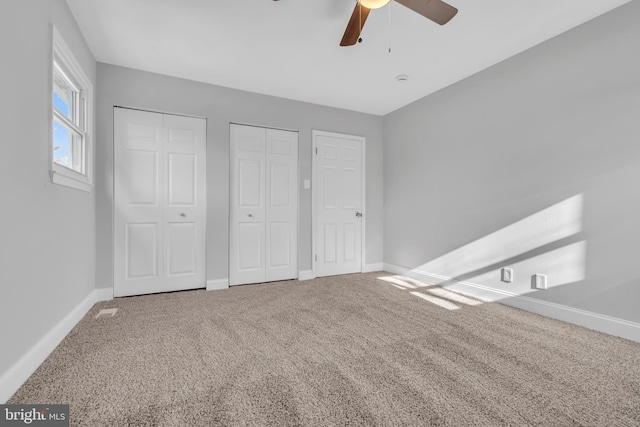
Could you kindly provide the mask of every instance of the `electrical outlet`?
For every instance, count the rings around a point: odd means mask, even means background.
[[[501,271],[501,281],[508,283],[512,283],[514,279],[513,278],[513,269],[511,268],[502,268]]]
[[[535,274],[531,276],[531,288],[534,289],[538,289],[542,290],[547,289],[547,276],[542,274]]]

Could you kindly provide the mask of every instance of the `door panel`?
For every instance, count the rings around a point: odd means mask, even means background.
[[[134,294],[144,289],[154,289],[160,286],[162,282],[161,273],[164,260],[161,246],[164,238],[162,223],[163,209],[162,175],[164,171],[164,165],[162,161],[163,129],[162,117],[148,112],[115,108],[114,113],[114,257],[114,296]]]
[[[206,287],[206,128],[206,120],[197,118],[163,114],[164,162],[167,171],[164,175],[163,186],[165,194],[164,225],[167,235],[164,244],[164,251],[166,260],[165,273],[165,290],[193,289]]]
[[[133,120],[125,125],[124,132],[128,141],[133,144],[139,144],[150,143],[159,149],[161,144],[161,128],[158,123],[158,118],[149,116],[144,112],[137,112],[141,114],[131,114]]]
[[[126,275],[127,279],[157,278],[158,274],[158,223],[128,223],[126,230],[126,252],[125,256],[126,264]]]
[[[336,184],[337,180],[336,175],[336,166],[323,166],[322,168],[323,178],[322,187],[320,187],[321,195],[322,193],[321,199],[323,202],[323,209],[336,209],[336,203],[337,191]]]
[[[266,129],[266,140],[267,144],[266,163],[269,173],[266,177],[266,211],[266,247],[270,249],[265,253],[266,261],[265,281],[270,281],[292,279],[298,277],[297,258],[297,244],[298,192],[297,180],[298,158],[298,134],[294,132],[271,129]]]
[[[188,128],[188,126],[180,126],[180,123],[168,128],[168,142],[172,144],[182,144],[194,146],[197,145],[197,133],[192,129]]]
[[[317,149],[314,159],[314,180],[316,184],[313,191],[315,215],[314,220],[315,272],[316,276],[323,276],[358,272],[362,271],[362,220],[356,213],[362,213],[363,204],[362,187],[362,171],[364,138],[318,131],[314,131],[314,148]]]
[[[321,154],[323,158],[330,160],[337,160],[337,154],[338,150],[337,145],[333,144],[330,140],[324,140],[323,143],[323,150]]]
[[[291,181],[289,165],[284,164],[270,164],[270,202],[269,206],[274,207],[286,207],[291,206],[290,181]]]
[[[342,208],[346,210],[356,210],[360,205],[360,188],[356,188],[360,182],[359,172],[354,168],[345,167],[342,172],[343,176],[341,183],[343,193],[342,204]]]
[[[291,266],[291,254],[290,233],[291,224],[288,222],[271,222],[269,233],[270,238],[269,253],[270,254],[268,268],[279,268]]]
[[[264,263],[265,241],[264,232],[265,208],[263,198],[265,175],[264,167],[266,139],[264,129],[253,127],[231,125],[230,130],[230,249],[229,285],[264,282]]]
[[[167,275],[171,276],[182,275],[191,275],[196,274],[197,259],[196,254],[197,243],[196,234],[197,224],[192,222],[190,223],[169,223],[167,233],[167,246],[168,250]]]
[[[194,206],[196,202],[196,178],[197,180],[196,165],[197,157],[192,154],[183,154],[171,153],[169,156],[169,198],[168,205]]]
[[[251,127],[251,129],[245,129],[239,130],[236,128],[234,135],[237,139],[238,152],[251,152],[260,153],[262,158],[264,153],[265,139],[264,133],[261,128],[255,128]],[[243,132],[243,134],[239,134],[238,132]]]
[[[126,175],[125,179],[130,183],[129,190],[124,196],[130,205],[157,205],[159,188],[158,181],[158,152],[141,150],[128,149],[125,154],[126,158],[124,172]]]
[[[324,230],[323,237],[322,241],[324,249],[324,255],[323,259],[325,263],[331,263],[335,264],[338,258],[337,253],[337,224],[333,223],[328,223],[324,222]]]
[[[238,185],[239,199],[238,205],[241,207],[258,208],[262,209],[262,189],[264,184],[263,179],[263,162],[260,160],[255,160],[239,159],[239,175],[238,177],[239,181]]]
[[[239,223],[239,234],[238,238],[239,242],[238,248],[242,248],[238,253],[239,264],[238,269],[243,272],[260,270],[262,280],[263,261],[263,253],[262,253],[264,234],[262,224],[258,223]]]
[[[230,225],[230,261],[229,282],[232,285],[297,278],[297,133],[249,126],[235,125],[230,126],[231,202]]]
[[[344,237],[343,258],[345,262],[352,262],[356,261],[356,230],[357,224],[353,223],[344,223],[343,227],[344,231]]]
[[[204,120],[114,107],[114,296],[122,296],[205,287],[205,217],[206,209],[205,174],[206,124]]]

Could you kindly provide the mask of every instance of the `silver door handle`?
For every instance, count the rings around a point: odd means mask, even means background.
[[[248,214],[248,217],[252,218],[254,216],[252,214]]]
[[[184,213],[180,213],[181,218],[182,217],[186,217],[186,214]]]
[[[358,212],[355,213],[356,217],[362,217],[363,215],[362,213]]]

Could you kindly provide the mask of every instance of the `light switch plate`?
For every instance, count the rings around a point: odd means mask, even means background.
[[[303,188],[306,189],[310,189],[311,187],[311,181],[309,179],[305,179],[303,182]]]

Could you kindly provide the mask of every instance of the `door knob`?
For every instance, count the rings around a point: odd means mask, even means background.
[[[252,218],[254,216],[252,214],[248,214],[248,217]]]
[[[362,213],[358,212],[355,213],[356,217],[362,217],[363,215]]]
[[[181,218],[182,217],[186,217],[186,214],[184,213],[180,213]]]

